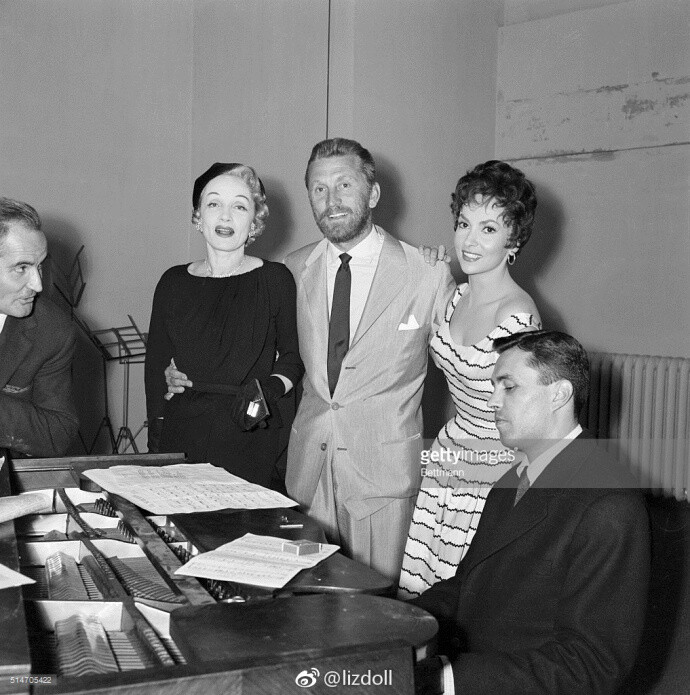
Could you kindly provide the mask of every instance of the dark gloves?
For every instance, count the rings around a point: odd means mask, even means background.
[[[278,401],[286,392],[286,388],[284,383],[278,376],[272,375],[267,378],[260,380],[261,387],[269,407],[271,421],[275,427],[282,427],[283,424],[278,405]]]
[[[148,439],[147,444],[149,453],[160,453],[160,441],[163,428],[164,419],[161,416],[148,421]]]
[[[230,407],[230,417],[242,431],[249,431],[257,427],[262,428],[267,426],[265,417],[258,420],[252,413],[251,407],[257,396],[255,380],[251,380],[250,382],[242,386],[240,391],[235,397]],[[282,422],[278,409],[277,400],[285,394],[285,384],[277,377],[273,375],[259,381],[269,411],[269,415],[277,426],[281,426]]]
[[[267,378],[259,380],[265,397],[269,404],[275,404],[285,393],[285,386],[282,380],[278,376],[272,375]]]

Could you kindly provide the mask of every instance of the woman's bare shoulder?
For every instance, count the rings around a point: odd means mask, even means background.
[[[497,326],[510,317],[516,315],[532,315],[534,323],[539,324],[541,323],[539,312],[537,307],[530,295],[520,287],[516,285],[515,289],[504,297],[497,308],[495,317]]]

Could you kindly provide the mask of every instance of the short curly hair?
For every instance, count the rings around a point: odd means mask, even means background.
[[[262,233],[265,227],[265,221],[270,213],[266,200],[265,190],[261,181],[255,170],[250,166],[238,163],[234,163],[229,165],[215,164],[196,181],[203,183],[203,188],[199,189],[199,185],[195,185],[195,192],[193,199],[195,205],[191,221],[195,224],[200,220],[199,206],[203,190],[209,182],[218,176],[225,175],[235,176],[245,182],[252,192],[252,197],[255,207],[255,213],[253,221],[254,227],[247,241],[247,246],[254,242]],[[205,182],[201,181],[202,177],[206,178]]]
[[[493,199],[497,205],[504,209],[503,216],[504,223],[512,229],[505,248],[517,247],[516,256],[531,236],[537,202],[535,187],[522,171],[504,162],[497,160],[491,160],[477,166],[460,178],[452,195],[451,208],[454,220],[454,226],[457,226],[459,214],[464,205],[472,204],[478,196],[484,199]]]

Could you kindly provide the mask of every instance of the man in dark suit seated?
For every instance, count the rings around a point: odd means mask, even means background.
[[[35,209],[26,203],[6,198],[0,198],[0,447],[23,455],[40,456],[58,456],[64,454],[78,431],[78,421],[72,398],[71,365],[75,343],[74,329],[69,318],[47,299],[39,296],[42,289],[41,266],[47,254],[47,240],[41,229],[41,221]]]
[[[632,667],[643,627],[650,562],[649,527],[643,499],[634,482],[578,425],[577,415],[586,398],[589,381],[588,357],[574,338],[559,332],[536,331],[512,335],[493,342],[500,355],[491,378],[495,390],[489,401],[504,445],[519,449],[527,457],[498,481],[488,496],[473,542],[453,578],[438,583],[412,602],[433,614],[439,620],[439,656],[422,662],[417,669],[417,691],[504,695],[515,694],[574,695],[615,693]]]

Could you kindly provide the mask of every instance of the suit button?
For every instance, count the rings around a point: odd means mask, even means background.
[[[326,451],[327,447],[327,445],[326,443],[322,443],[320,446],[320,448],[322,451]]]
[[[450,639],[450,643],[452,647],[457,648],[455,649],[460,648],[461,644],[460,638],[454,637]]]
[[[336,402],[335,402],[331,404],[331,409],[335,411],[337,411],[340,407],[340,405]]]

